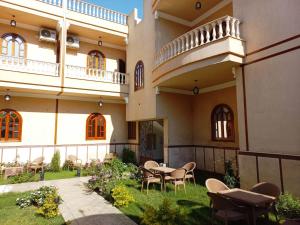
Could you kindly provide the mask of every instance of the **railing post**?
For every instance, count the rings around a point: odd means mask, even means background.
[[[219,39],[223,37],[223,33],[222,20],[218,20],[219,32],[218,39],[219,37]]]
[[[226,36],[229,36],[230,34],[230,26],[229,21],[230,23],[230,17],[228,17],[230,16],[226,17],[225,22],[226,20]]]
[[[240,38],[240,27],[239,29],[240,21],[238,20],[236,20],[236,36],[239,40]]]
[[[234,38],[236,35],[235,27],[236,21],[236,20],[237,19],[233,18],[231,20],[231,34]]]
[[[209,25],[207,25],[205,26],[206,30],[206,43],[209,43],[210,41],[210,32],[209,27],[210,29]]]
[[[214,21],[212,24],[213,31],[212,29],[213,32],[212,33],[212,41],[215,41],[216,39],[216,24]]]

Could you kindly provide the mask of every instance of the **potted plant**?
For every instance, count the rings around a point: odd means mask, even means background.
[[[288,193],[287,193],[280,195],[276,205],[276,209],[280,217],[285,219],[286,220],[285,225],[295,225],[299,224],[300,225],[300,200]]]

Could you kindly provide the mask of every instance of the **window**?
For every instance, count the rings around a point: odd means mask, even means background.
[[[128,122],[128,139],[131,140],[135,140],[136,138],[136,122]]]
[[[26,56],[26,49],[25,40],[20,36],[16,34],[10,33],[6,34],[4,34],[1,38],[1,54],[7,56],[22,58],[25,58]]]
[[[230,107],[224,104],[222,104],[215,107],[212,113],[212,118],[211,116],[212,124],[212,139],[215,141],[234,141],[234,120],[233,113]]]
[[[134,80],[135,78],[134,82],[135,86],[134,84],[135,90],[143,89],[142,88],[144,87],[144,65],[142,61],[138,61],[140,62],[137,62],[135,69],[135,75]]]
[[[90,52],[89,51],[87,63],[87,68],[91,69],[104,70],[105,70],[106,65],[105,62],[105,58],[104,54],[99,51],[95,50],[94,50]]]
[[[99,113],[93,113],[87,118],[86,129],[86,139],[89,140],[105,140],[106,138],[106,121],[104,117],[104,116]]]
[[[3,141],[21,141],[22,122],[22,118],[20,114],[17,112],[13,110],[8,109],[4,109],[0,111],[0,117],[1,131],[0,140]]]

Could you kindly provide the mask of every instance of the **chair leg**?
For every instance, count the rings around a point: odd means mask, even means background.
[[[149,183],[148,181],[147,184],[147,195],[148,195]]]
[[[144,181],[142,181],[141,188],[141,192],[143,192]]]
[[[194,175],[193,178],[194,184],[196,187],[196,183]]]
[[[178,186],[174,185],[175,189],[175,196],[176,194],[176,187]]]
[[[160,184],[161,188],[161,193],[163,190],[163,183],[161,182]]]
[[[186,189],[185,182],[183,185],[185,193],[186,195]]]

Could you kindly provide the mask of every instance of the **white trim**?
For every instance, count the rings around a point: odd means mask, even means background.
[[[13,92],[9,91],[9,95],[10,95],[13,97],[23,97],[34,98],[51,99],[70,100],[76,101],[93,102],[99,102],[100,99],[100,97],[103,102],[104,103],[117,104],[126,104],[126,97],[123,97],[123,98],[119,100],[107,99],[103,99],[103,96],[99,96],[99,98],[97,99],[93,99],[86,97],[88,98],[83,97],[73,96],[57,95],[53,95],[49,94],[50,95],[45,94],[25,93]],[[6,92],[0,92],[0,96],[3,96],[8,93]],[[10,100],[13,101],[13,100],[14,99]]]
[[[202,94],[219,90],[231,87],[236,86],[236,81],[234,80],[235,81],[231,81],[216,85],[204,88],[200,88],[199,94]],[[159,92],[173,93],[177,94],[190,95],[194,95],[192,91],[180,89],[171,88],[167,87],[156,87]]]
[[[21,28],[34,31],[38,31],[42,28],[40,27],[35,26],[22,23],[17,22],[17,27],[20,28]],[[0,23],[3,24],[10,26],[10,20],[2,19],[0,19]]]
[[[105,47],[112,48],[125,51],[126,49],[127,48],[119,45],[117,45],[104,42],[102,42],[102,46]],[[98,45],[98,41],[96,40],[94,40],[80,36],[78,36],[80,40],[81,41],[87,43]]]
[[[201,22],[224,7],[232,2],[232,0],[223,0],[215,6],[203,14],[199,17],[192,21],[186,20],[169,14],[161,11],[157,10],[154,12],[155,16],[156,19],[161,18],[189,27],[193,27]]]

